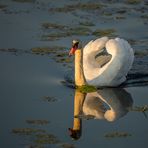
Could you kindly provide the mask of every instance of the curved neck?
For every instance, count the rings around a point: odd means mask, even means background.
[[[83,54],[81,50],[82,49],[77,49],[75,52],[75,85],[77,86],[81,86],[86,84],[85,77],[84,78],[83,68],[82,57],[83,55],[81,54]]]

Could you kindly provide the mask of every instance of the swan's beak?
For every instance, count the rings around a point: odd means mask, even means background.
[[[70,56],[74,55],[77,48],[74,46],[70,49],[69,53],[69,57]]]

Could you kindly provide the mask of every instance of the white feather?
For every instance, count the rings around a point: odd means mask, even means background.
[[[133,50],[127,41],[124,40],[119,38],[111,39],[110,40],[106,37],[104,37],[102,38],[96,39],[95,41],[91,41],[84,47],[83,52],[83,69],[85,78],[88,84],[96,86],[117,86],[124,82],[126,80],[126,76],[130,69],[133,63],[134,58],[134,54]],[[106,48],[107,52],[112,55],[112,57],[110,61],[104,66],[101,69],[99,66],[99,62],[97,67],[95,56],[102,48]]]

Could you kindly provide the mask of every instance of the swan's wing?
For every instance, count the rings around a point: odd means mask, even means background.
[[[103,67],[104,66],[111,60],[112,56],[113,55],[106,53],[108,52],[104,49],[103,51],[98,53],[95,57],[95,60],[99,66],[99,67]]]

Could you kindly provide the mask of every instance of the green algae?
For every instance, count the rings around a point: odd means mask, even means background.
[[[116,131],[118,132],[113,132],[105,134],[104,136],[107,138],[124,138],[132,136],[132,135],[126,132],[120,132]]]
[[[88,85],[85,85],[81,86],[76,86],[76,89],[83,93],[86,93],[93,92],[97,91],[97,88],[94,86]]]
[[[115,29],[96,29],[92,34],[92,35],[99,36],[113,36],[116,31]]]

